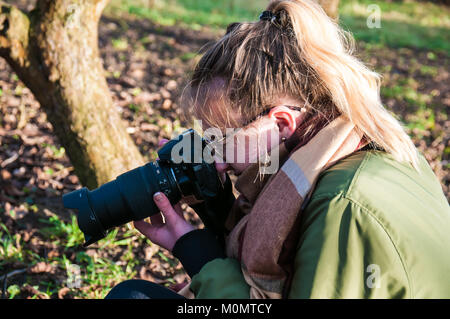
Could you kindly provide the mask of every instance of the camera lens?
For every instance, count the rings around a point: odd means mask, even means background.
[[[114,180],[107,183],[92,191],[85,188],[63,195],[64,207],[69,208],[78,209],[78,225],[85,235],[85,246],[92,244],[105,236],[108,229],[119,226],[134,220],[141,220],[160,212],[153,200],[153,194],[159,191],[164,192],[171,202],[176,202],[180,200],[181,194],[173,177],[168,168],[159,166],[157,162],[152,162],[127,172],[119,176]]]

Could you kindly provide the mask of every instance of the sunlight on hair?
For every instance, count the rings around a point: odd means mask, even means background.
[[[412,141],[400,123],[383,107],[380,96],[380,75],[367,67],[353,55],[354,41],[352,35],[340,28],[338,24],[327,16],[319,4],[311,0],[278,0],[270,2],[266,10],[270,11],[278,18],[267,21],[262,20],[248,23],[235,23],[229,26],[225,35],[206,49],[195,70],[191,82],[183,94],[185,108],[193,114],[212,126],[227,127],[237,127],[267,108],[273,107],[273,100],[282,95],[291,97],[304,102],[312,128],[321,116],[330,121],[343,114],[363,133],[366,140],[390,153],[396,160],[410,162],[417,170],[418,166],[418,153]]]

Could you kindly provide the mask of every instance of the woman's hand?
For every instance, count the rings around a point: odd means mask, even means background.
[[[136,229],[137,229],[154,243],[172,252],[172,250],[176,242],[180,237],[189,232],[196,229],[187,221],[184,218],[180,203],[179,203],[174,206],[173,207],[167,197],[162,193],[159,192],[154,194],[153,198],[157,206],[160,210],[162,214],[157,214],[150,217],[151,221],[151,224],[142,220],[133,222]],[[163,222],[162,216],[164,216],[164,220]]]
[[[154,243],[172,252],[172,250],[177,240],[186,233],[195,229],[191,224],[184,219],[183,212],[179,203],[173,207],[167,197],[162,193],[159,192],[154,194],[153,198],[158,208],[162,212],[151,217],[150,216],[151,224],[144,221],[135,221],[133,226]],[[167,143],[168,139],[163,139],[158,142],[160,147]],[[164,216],[164,223],[162,216]]]

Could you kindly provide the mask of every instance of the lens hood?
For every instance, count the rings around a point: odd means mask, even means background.
[[[89,191],[86,187],[77,190],[63,195],[63,203],[66,208],[77,209],[78,211],[77,218],[79,227],[85,235],[85,242],[82,246],[86,247],[95,242],[101,239],[106,236],[106,232],[103,228],[95,213],[91,208],[88,195]]]

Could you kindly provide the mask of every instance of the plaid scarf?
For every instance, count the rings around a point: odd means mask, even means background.
[[[293,263],[300,235],[299,230],[301,211],[306,206],[307,200],[314,189],[319,174],[341,159],[351,154],[362,146],[362,136],[356,129],[354,125],[343,117],[339,117],[324,127],[318,132],[307,143],[291,152],[287,146],[287,141],[279,145],[278,149],[281,167],[273,176],[265,175],[263,181],[257,178],[259,168],[258,164],[253,164],[240,175],[235,186],[241,194],[237,199],[227,221],[227,226],[231,231],[226,241],[226,253],[228,257],[235,258],[241,262],[241,266],[244,277],[250,288],[250,298],[280,298],[287,297],[290,287],[293,274]]]

